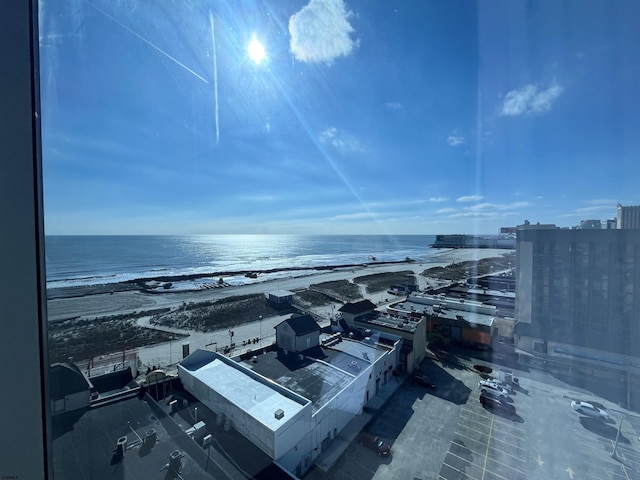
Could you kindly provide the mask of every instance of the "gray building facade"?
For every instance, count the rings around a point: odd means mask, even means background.
[[[640,229],[640,206],[623,206],[619,203],[617,206],[617,229]]]
[[[598,359],[604,362],[624,364],[629,356],[638,356],[640,341],[640,230],[623,230],[537,229],[532,225],[517,230],[516,269],[516,340],[518,348],[531,353],[548,355],[561,354],[584,358]]]

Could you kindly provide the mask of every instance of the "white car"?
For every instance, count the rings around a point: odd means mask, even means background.
[[[572,408],[577,412],[585,415],[601,419],[606,421],[610,418],[608,414],[605,410],[596,407],[589,403],[580,401],[572,401],[571,404]]]
[[[482,380],[478,382],[478,386],[482,393],[493,397],[502,400],[506,400],[508,397],[508,392],[506,389],[502,388],[496,383],[491,381],[486,380]]]

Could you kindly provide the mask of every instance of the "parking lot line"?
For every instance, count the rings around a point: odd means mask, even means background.
[[[497,436],[493,436],[491,437],[495,442],[499,442],[507,445],[510,447],[517,449],[525,454],[527,450],[519,446],[513,444],[505,440],[495,437]],[[496,448],[496,450],[501,450],[497,448]]]
[[[502,455],[506,455],[521,463],[526,464],[526,460],[517,456],[513,455],[509,453],[498,450],[490,446],[488,450],[494,450]],[[454,440],[452,443],[462,448],[465,448],[476,455],[483,456],[482,453],[472,449],[465,445],[461,445]],[[482,445],[482,443],[474,440],[474,442],[478,443]],[[495,454],[491,456],[495,458]]]
[[[473,480],[479,480],[458,469],[452,466],[445,463],[444,462],[441,466],[446,467],[459,473],[465,476],[463,477],[466,478]],[[446,477],[442,477],[442,475],[438,475],[441,477],[446,479],[444,480],[453,480],[451,479],[447,479]],[[456,480],[461,477],[457,476]]]
[[[495,459],[496,458],[492,456],[490,460],[491,461],[506,467],[517,472],[522,474],[526,476],[526,472],[512,466],[513,465],[506,464]]]
[[[519,457],[516,457],[516,456],[506,452],[503,452],[494,448],[490,447],[490,450],[494,450],[502,455],[506,455],[521,463],[525,465],[527,464],[527,460],[523,458]],[[492,455],[493,458],[497,457],[495,456],[497,455]]]
[[[462,437],[466,440],[476,443],[480,446],[484,447],[486,446],[501,455],[507,455],[523,462],[522,458],[525,456],[526,449],[522,448],[500,439],[494,436],[486,436],[488,437],[486,441],[477,440],[459,431],[453,432],[460,437]],[[495,442],[501,442],[520,451],[518,452],[511,450],[512,454],[508,449],[503,449],[500,445],[496,445]],[[478,455],[485,455],[475,450],[471,450]],[[491,444],[491,439],[494,439],[494,445]]]
[[[488,436],[488,432],[483,432],[470,427],[463,424],[458,423],[457,426],[470,431],[476,432],[482,435]],[[485,427],[486,427],[488,428],[489,427],[485,425]]]
[[[483,473],[482,480],[484,480],[484,478],[486,470],[486,465],[488,456],[489,446],[489,442],[491,438],[491,432],[493,425],[493,416],[491,419],[490,431],[489,434],[489,438],[487,442],[487,447],[485,453],[485,459],[483,467]]]
[[[472,420],[473,419],[468,417],[471,417],[480,418],[480,419],[488,421],[490,417],[490,415],[483,415],[474,411],[470,410],[463,410],[460,415],[461,418]]]
[[[473,423],[485,426],[488,426],[486,421],[482,422],[483,421],[478,421],[474,419],[469,419],[463,418],[464,421],[467,422]],[[460,424],[460,420],[456,423]],[[486,420],[488,421],[488,417]]]
[[[515,429],[513,430],[518,430],[524,434],[525,433],[526,433],[525,429],[520,427],[516,425],[512,422],[507,422],[497,418],[495,422],[501,425],[503,425],[510,426],[508,427]]]

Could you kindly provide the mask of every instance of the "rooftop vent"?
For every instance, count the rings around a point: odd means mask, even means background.
[[[181,462],[182,454],[179,450],[175,450],[170,453],[169,459],[169,463],[168,468],[173,471],[177,472],[181,470]]]
[[[274,415],[277,420],[278,420],[282,419],[284,416],[284,411],[281,409],[279,409],[274,412]]]

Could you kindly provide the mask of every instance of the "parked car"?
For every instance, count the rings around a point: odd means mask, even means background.
[[[497,379],[488,379],[489,382],[493,383],[499,387],[505,390],[510,394],[513,392],[513,388],[511,384],[507,384]]]
[[[577,412],[588,416],[601,419],[606,421],[610,419],[609,415],[606,411],[591,404],[586,402],[580,401],[572,401],[571,404],[572,408]]]
[[[473,367],[475,370],[483,374],[491,374],[493,370],[491,369],[493,368],[484,365],[476,364]]]
[[[435,389],[436,387],[435,383],[432,382],[428,377],[424,375],[419,373],[414,373],[411,377],[413,383],[419,384],[431,389]]]
[[[484,380],[478,381],[478,387],[480,388],[481,392],[489,396],[502,400],[506,400],[509,394],[507,390],[501,387],[496,383],[492,381]]]
[[[390,445],[385,442],[378,436],[363,432],[360,435],[360,443],[370,449],[376,452],[380,456],[386,456],[390,454],[391,450]]]
[[[501,411],[509,415],[516,415],[516,409],[514,405],[510,403],[505,402],[497,398],[492,397],[486,394],[481,393],[479,399],[479,400],[483,407],[489,410]]]

